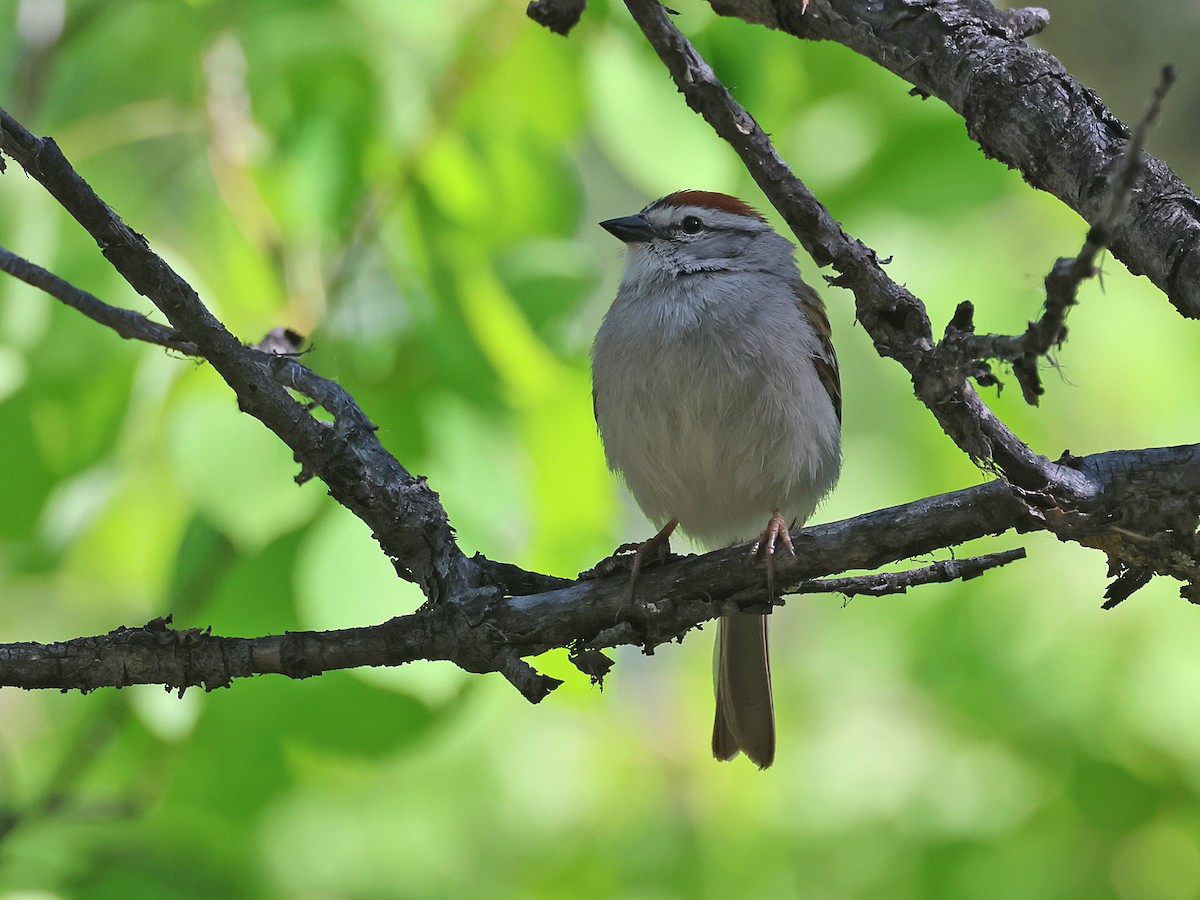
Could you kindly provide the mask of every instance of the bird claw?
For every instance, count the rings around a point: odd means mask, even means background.
[[[631,573],[630,581],[632,586],[644,565],[665,562],[671,554],[669,537],[675,526],[672,522],[669,528],[665,528],[646,541],[624,543],[615,548],[612,553],[578,576],[580,580],[602,579],[621,572]]]
[[[622,619],[644,635],[650,611],[650,604],[636,597],[636,586],[642,567],[648,561],[662,563],[670,554],[670,536],[679,523],[672,519],[657,534],[642,543],[622,544],[609,559],[617,559],[621,554],[633,551],[632,562],[626,591],[627,609]],[[620,558],[628,560],[628,555]]]
[[[670,536],[677,526],[677,521],[671,520],[656,535],[639,544],[626,544],[617,550],[618,553],[630,550],[635,551],[629,579],[629,600],[633,602],[636,583],[641,570],[647,559],[656,559],[661,562],[670,554]]]
[[[764,554],[768,561],[774,556],[777,541],[781,541],[794,559],[796,554],[787,522],[779,512],[775,511],[761,535],[753,544],[750,550],[750,556],[758,556],[760,549],[764,549]]]
[[[750,556],[755,557],[762,549],[767,572],[768,593],[773,600],[776,596],[775,583],[775,555],[777,542],[781,543],[795,559],[796,553],[790,535],[788,524],[782,515],[776,510],[758,540],[751,546]]]
[[[651,537],[650,541],[638,542],[629,542],[619,545],[612,553],[610,558],[616,557],[630,553],[634,553],[639,550],[647,543],[655,539]]]

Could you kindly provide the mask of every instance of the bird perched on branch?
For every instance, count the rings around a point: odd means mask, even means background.
[[[737,198],[716,192],[683,190],[661,198],[634,215],[607,220],[600,225],[627,245],[626,269],[619,291],[597,334],[592,349],[594,409],[609,467],[619,472],[645,515],[661,530],[638,548],[633,578],[644,557],[665,547],[676,527],[701,544],[714,548],[757,539],[751,553],[764,553],[772,596],[774,555],[778,543],[794,553],[788,529],[803,523],[836,482],[840,468],[841,385],[828,320],[820,296],[800,277],[790,241],[778,234],[754,208]],[[765,614],[739,612],[719,619],[716,652],[716,710],[712,744],[717,759],[732,759],[741,751],[762,769],[771,765],[775,752],[775,732]]]

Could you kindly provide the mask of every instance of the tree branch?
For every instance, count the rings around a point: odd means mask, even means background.
[[[1022,40],[1045,26],[1050,16],[1042,9],[1000,11],[984,0],[940,0],[936,3],[914,3],[909,0],[811,0],[709,0],[718,13],[779,29],[803,39],[831,40],[844,45],[913,84],[915,94],[938,97],[963,117],[969,135],[986,154],[1020,171],[1028,183],[1057,197],[1091,224],[1103,218],[1110,196],[1109,177],[1129,142],[1130,132],[1091,90],[1078,82],[1053,55],[1024,44]],[[1163,291],[1182,316],[1200,318],[1200,204],[1191,190],[1162,161],[1143,153],[1144,181],[1111,235],[1110,250],[1132,273],[1144,275]]]
[[[97,322],[110,328],[123,338],[142,341],[191,355],[198,355],[198,350],[194,344],[182,338],[176,330],[160,324],[135,311],[110,306],[88,292],[79,289],[45,269],[13,253],[4,247],[0,247],[0,269],[27,284],[46,293]]]
[[[986,571],[1026,558],[1026,552],[1023,547],[1011,550],[958,560],[952,559],[937,562],[925,567],[901,572],[884,572],[867,575],[815,580],[801,583],[796,593],[838,593],[848,598],[859,595],[878,596],[907,592],[908,588],[937,583],[946,583],[956,580],[966,581],[980,576]]]
[[[638,644],[648,652],[711,619],[737,609],[765,609],[770,605],[762,568],[741,545],[644,569],[639,581],[639,604],[629,604],[625,573],[567,583],[554,591],[500,598],[482,589],[373,627],[243,638],[213,636],[207,629],[170,629],[168,620],[54,644],[0,644],[0,686],[89,690],[102,686],[154,683],[177,689],[200,685],[210,690],[254,674],[282,674],[296,679],[347,667],[397,665],[421,659],[448,660],[471,672],[500,671],[535,703],[554,687],[554,680],[537,674],[520,659],[563,646],[586,652],[623,644]],[[801,591],[814,579],[853,569],[870,569],[1004,531],[1050,530],[1063,539],[1106,550],[1118,584],[1165,574],[1186,579],[1192,592],[1200,583],[1193,498],[1200,492],[1200,445],[1106,453],[1071,461],[1103,490],[1089,512],[1049,510],[1039,517],[998,481],[795,532],[796,559],[777,559],[776,576],[785,593]],[[928,568],[924,581],[974,577],[981,569],[1017,558],[1019,550],[976,561],[944,562]],[[922,575],[902,573],[892,578],[919,584]]]
[[[1095,259],[1111,240],[1111,236],[1128,209],[1143,173],[1143,147],[1149,129],[1158,117],[1163,99],[1175,79],[1174,69],[1166,67],[1147,112],[1136,128],[1110,179],[1110,194],[1105,215],[1090,228],[1083,246],[1075,256],[1058,258],[1045,279],[1046,297],[1042,315],[1019,336],[974,334],[972,303],[961,303],[936,352],[949,353],[963,365],[978,361],[981,366],[971,374],[982,384],[997,383],[983,359],[1009,360],[1027,403],[1035,406],[1044,390],[1038,370],[1039,360],[1064,343],[1067,337],[1066,316],[1071,307],[1076,305],[1079,286],[1096,273]]]
[[[129,228],[74,170],[52,139],[35,137],[4,110],[0,108],[0,150],[15,160],[59,202],[94,238],[105,256],[126,281],[165,314],[180,336],[216,368],[238,397],[239,407],[262,422],[292,449],[307,475],[315,474],[325,482],[332,496],[367,523],[402,577],[416,583],[434,603],[461,589],[469,589],[485,582],[488,573],[464,556],[456,544],[444,510],[423,479],[413,476],[378,443],[373,426],[356,406],[334,403],[334,428],[310,415],[275,379],[272,370],[286,367],[292,378],[317,383],[297,372],[299,364],[243,346],[206,308],[189,284],[150,248],[144,237]]]

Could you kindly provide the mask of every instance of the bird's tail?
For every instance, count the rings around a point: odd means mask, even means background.
[[[732,759],[740,751],[763,770],[773,763],[775,751],[775,731],[767,633],[767,617],[761,614],[737,613],[719,619],[716,646],[715,675],[716,710],[712,743],[714,756],[722,760]]]

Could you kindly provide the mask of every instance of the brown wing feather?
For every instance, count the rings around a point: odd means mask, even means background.
[[[836,354],[831,339],[831,327],[822,300],[815,290],[805,282],[800,281],[796,291],[797,306],[812,326],[819,343],[820,352],[813,357],[813,363],[819,378],[826,390],[834,407],[839,423],[842,418],[842,404],[840,378]]]

